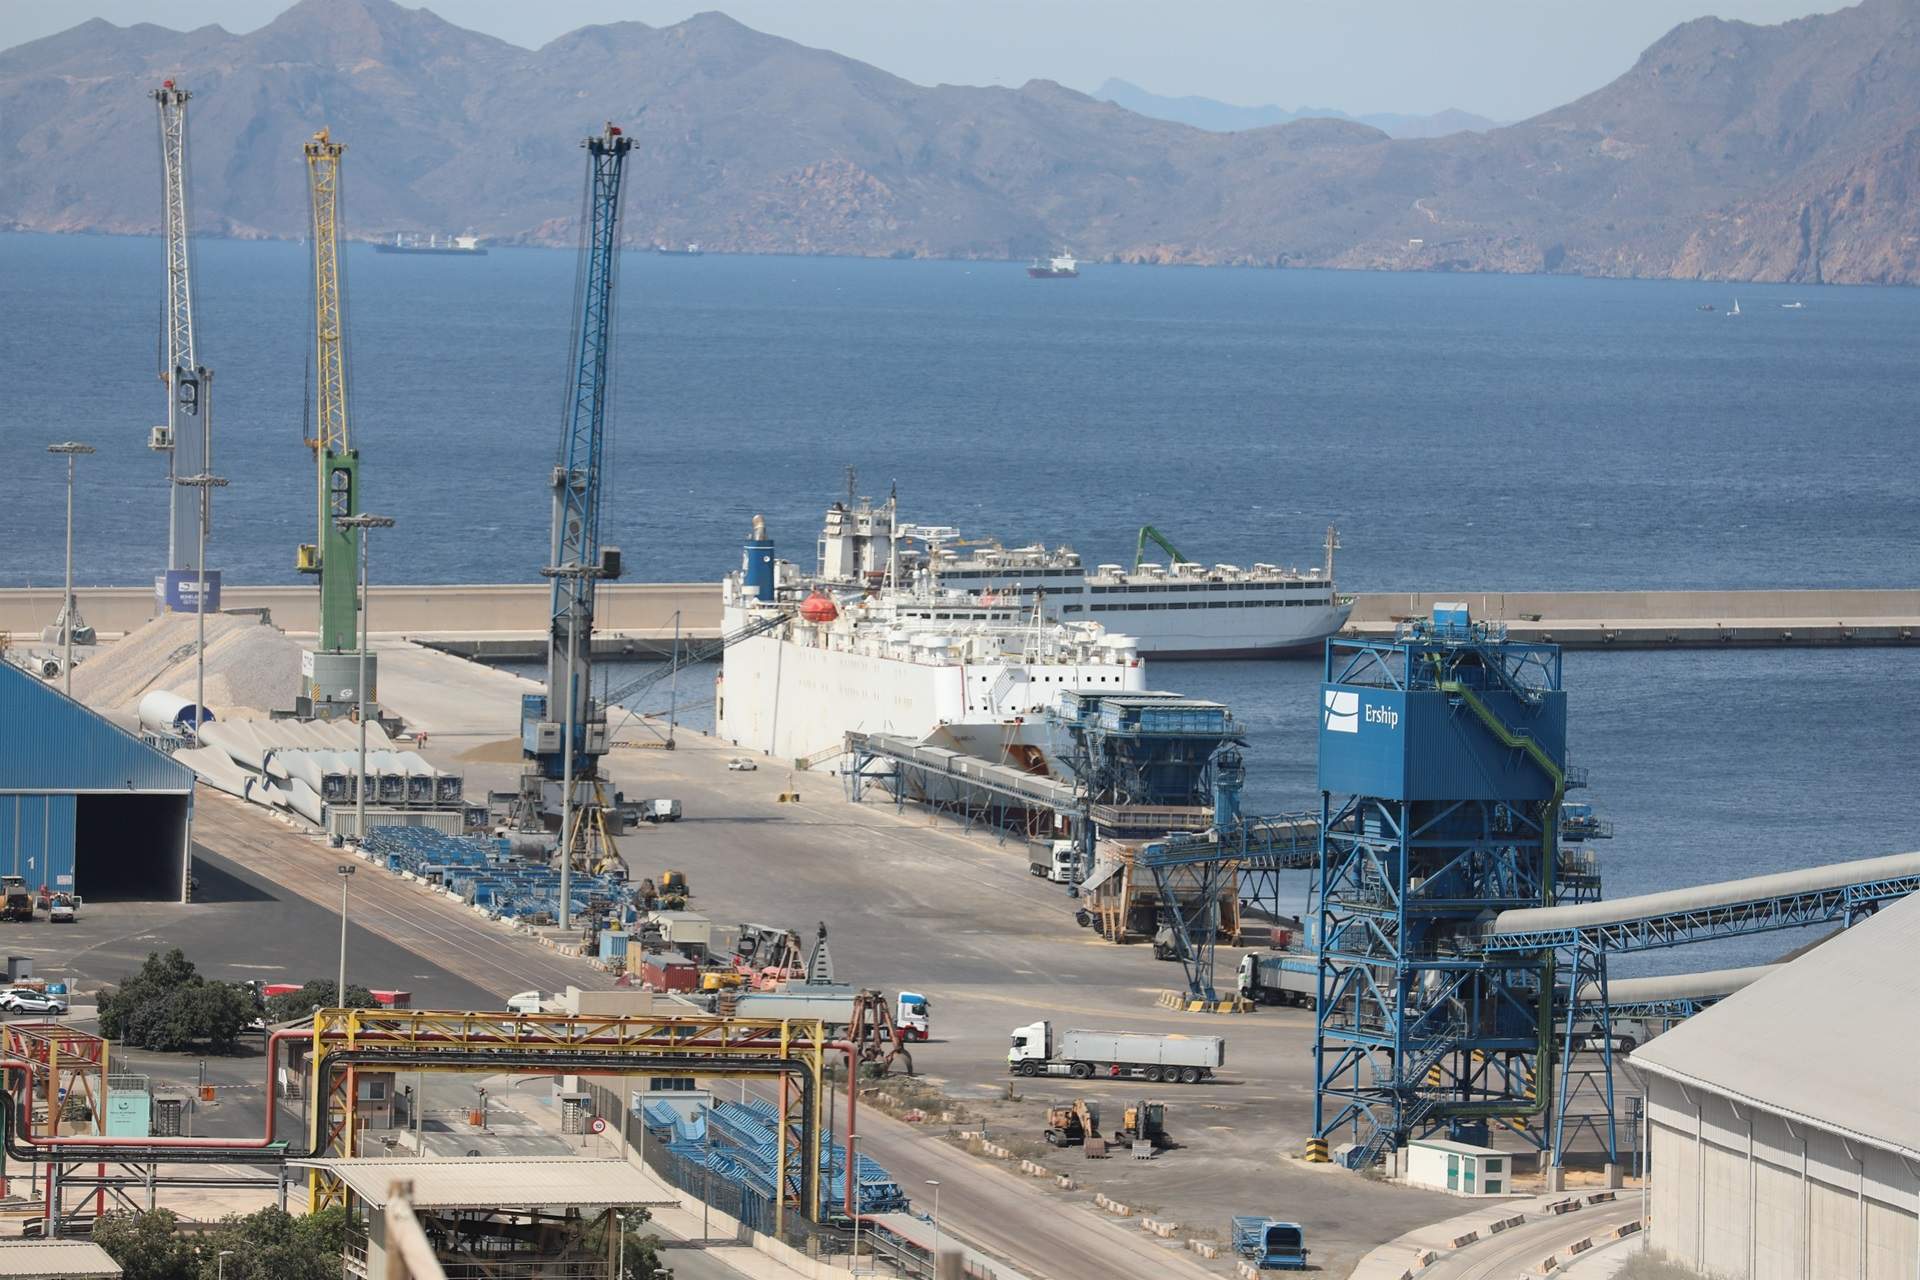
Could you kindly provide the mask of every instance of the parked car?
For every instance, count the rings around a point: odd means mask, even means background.
[[[59,996],[14,989],[0,994],[0,1010],[11,1013],[66,1014],[69,1010],[69,1004]]]
[[[736,757],[729,758],[727,766],[730,771],[757,771],[757,762],[747,757]]]
[[[72,895],[62,894],[54,897],[48,908],[48,919],[50,923],[74,923],[77,919],[78,900]]]

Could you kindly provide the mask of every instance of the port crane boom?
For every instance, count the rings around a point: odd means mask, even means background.
[[[170,79],[150,94],[157,106],[163,187],[163,231],[167,276],[159,375],[167,395],[167,421],[150,434],[149,447],[168,456],[168,535],[166,567],[170,578],[162,584],[171,605],[179,608],[182,577],[196,568],[194,559],[200,512],[191,494],[182,494],[178,480],[206,472],[209,467],[208,415],[202,411],[210,390],[211,374],[198,365],[195,339],[193,296],[188,238],[187,147],[187,104],[193,95]]]
[[[346,148],[323,128],[302,148],[308,174],[312,257],[314,390],[312,432],[304,441],[314,454],[316,473],[316,541],[299,547],[297,569],[318,576],[320,591],[319,630],[311,668],[305,674],[301,713],[326,718],[346,713],[356,703],[359,678],[356,577],[362,530],[339,522],[360,513],[357,452],[351,445],[348,411],[348,373],[345,346],[345,293],[339,242],[342,160]],[[366,666],[370,700],[377,681],[370,654]]]
[[[611,122],[601,134],[582,140],[589,159],[583,221],[584,242],[576,287],[577,311],[573,328],[561,443],[551,476],[552,520],[549,563],[542,571],[551,581],[547,692],[523,699],[523,752],[529,763],[520,794],[523,814],[536,809],[543,819],[557,810],[562,844],[561,925],[570,924],[569,880],[577,849],[601,860],[611,855],[599,762],[609,747],[605,709],[592,696],[592,643],[597,582],[620,576],[619,549],[601,546],[602,472],[611,384],[611,360],[617,287],[623,166],[632,142]],[[584,786],[590,794],[583,804],[577,793]]]

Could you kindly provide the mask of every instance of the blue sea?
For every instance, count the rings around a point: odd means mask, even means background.
[[[711,580],[733,566],[752,515],[763,512],[788,557],[808,562],[822,509],[855,466],[861,493],[897,491],[910,518],[1010,540],[1071,544],[1091,562],[1129,558],[1138,526],[1152,522],[1194,559],[1315,563],[1326,524],[1341,527],[1340,583],[1351,590],[1920,586],[1915,410],[1920,394],[1920,290],[1509,277],[1089,267],[1077,282],[1030,282],[1019,265],[628,254],[623,267],[605,542],[622,546],[630,577]],[[1618,834],[1603,855],[1611,895],[1918,847],[1920,656],[1911,651],[1569,654],[1574,749]],[[377,549],[377,577],[421,582],[532,581],[542,563],[567,361],[574,254],[500,249],[481,259],[380,255],[358,244],[347,251],[354,445],[362,452],[366,507],[399,518]],[[165,411],[156,368],[164,260],[156,239],[0,234],[0,364],[10,375],[0,428],[12,477],[0,545],[0,586],[58,580],[64,474],[43,444],[78,437],[101,450],[81,463],[76,564],[82,583],[146,583],[164,552],[165,468],[144,442]],[[294,545],[311,536],[313,476],[302,438],[310,303],[302,246],[208,240],[195,245],[200,359],[217,371],[215,469],[232,481],[217,499],[209,562],[238,582],[293,582]],[[1164,665],[1155,682],[1231,703],[1250,732],[1249,806],[1270,811],[1313,803],[1314,663]],[[1661,969],[1766,958],[1786,940],[1764,939],[1646,958]]]

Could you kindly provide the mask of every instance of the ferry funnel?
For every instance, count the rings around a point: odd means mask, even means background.
[[[742,583],[748,597],[770,603],[775,599],[774,560],[774,544],[767,534],[764,516],[754,515],[751,536],[744,545],[742,572]]]

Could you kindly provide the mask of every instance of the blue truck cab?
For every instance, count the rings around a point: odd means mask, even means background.
[[[1232,1220],[1234,1246],[1236,1253],[1249,1259],[1260,1269],[1304,1270],[1307,1265],[1308,1250],[1304,1246],[1303,1230],[1299,1224],[1260,1216],[1235,1216]]]

